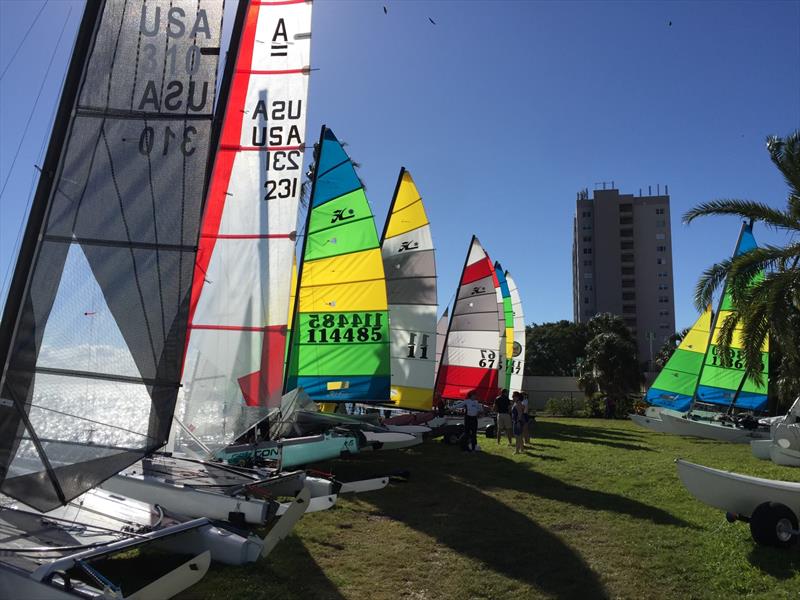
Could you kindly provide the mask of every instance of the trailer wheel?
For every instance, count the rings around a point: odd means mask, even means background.
[[[798,519],[791,509],[779,503],[763,503],[757,507],[750,518],[750,525],[751,535],[756,544],[783,548],[787,548],[797,542]]]
[[[463,426],[451,426],[446,429],[443,436],[443,440],[445,444],[455,445],[459,444],[460,441],[463,434]]]
[[[485,431],[485,435],[486,437],[491,439],[496,437],[496,424],[491,424],[486,427]]]

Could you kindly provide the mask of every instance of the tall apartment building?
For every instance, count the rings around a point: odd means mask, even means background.
[[[665,185],[663,196],[659,185],[656,195],[644,195],[621,194],[612,184],[611,189],[595,189],[590,199],[588,189],[578,193],[574,223],[573,254],[573,302],[575,322],[586,322],[598,313],[609,312],[621,316],[636,337],[640,361],[649,361],[656,354],[663,343],[675,330],[670,211],[668,190]]]

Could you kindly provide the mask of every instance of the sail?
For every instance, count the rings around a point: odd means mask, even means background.
[[[511,375],[511,361],[513,356],[514,342],[514,320],[511,296],[505,273],[498,261],[494,266],[498,283],[497,292],[500,303],[499,309],[500,313],[499,330],[501,334],[501,355],[499,363],[500,379],[499,385],[510,391]]]
[[[409,172],[402,168],[400,172],[381,241],[382,256],[386,279],[390,324],[391,360],[391,401],[398,407],[408,409],[431,410],[435,375],[435,353],[437,300],[435,259],[430,227],[421,196]]]
[[[732,363],[729,367],[722,366],[717,345],[721,327],[729,315],[736,311],[730,292],[725,288],[721,299],[714,326],[713,338],[706,354],[696,394],[696,401],[719,405],[730,406],[735,399],[735,408],[759,411],[765,411],[767,404],[768,366],[769,339],[765,339],[762,351],[763,375],[762,382],[758,384],[744,377],[744,360],[741,353],[742,345],[742,322],[738,324],[734,333],[730,348]],[[751,225],[743,224],[739,239],[734,253],[735,257],[757,248]]]
[[[709,344],[712,316],[712,311],[710,305],[699,317],[690,329],[647,391],[645,401],[651,405],[683,412],[689,409],[696,388],[698,383],[703,362]]]
[[[224,111],[221,137],[204,214],[192,293],[190,332],[178,418],[211,446],[225,444],[280,403],[282,392],[288,314],[290,310],[290,274],[295,252],[296,225],[302,178],[310,56],[312,3],[246,1],[238,53],[230,56],[235,65],[230,94]]]
[[[211,142],[223,3],[213,0],[180,0],[169,3],[89,2],[73,55],[2,323],[3,372],[0,387],[0,491],[45,512],[69,501],[166,443],[181,377],[190,293]]]
[[[505,271],[505,278],[509,289],[512,307],[513,327],[513,344],[508,362],[510,374],[510,380],[508,386],[510,394],[516,391],[523,391],[523,386],[526,340],[526,332],[525,323],[521,299],[517,286],[508,271]]]
[[[459,286],[436,380],[435,396],[449,399],[464,399],[467,393],[475,391],[480,401],[489,405],[498,394],[498,364],[501,340],[498,325],[500,316],[495,288],[497,280],[493,265],[477,238],[473,236],[461,276]]]
[[[350,159],[331,130],[323,126],[317,150],[309,209],[307,215],[285,386],[287,391],[301,386],[316,402],[388,402],[390,390],[389,331],[386,284],[380,247],[372,213],[363,188]]]
[[[437,322],[436,331],[436,352],[434,373],[438,373],[441,360],[441,356],[443,351],[449,323],[449,307],[446,307],[444,312]]]

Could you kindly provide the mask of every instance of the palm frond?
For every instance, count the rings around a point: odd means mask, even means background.
[[[727,259],[713,265],[704,271],[699,280],[696,286],[694,296],[694,301],[696,309],[702,312],[712,301],[714,293],[722,286],[727,276],[731,266],[731,260]]]
[[[734,311],[727,314],[720,327],[716,342],[717,352],[718,357],[722,366],[726,367],[730,367],[734,361],[730,350],[732,341],[741,317],[740,312]]]
[[[770,227],[777,229],[786,229],[800,231],[800,219],[794,218],[791,215],[762,203],[748,200],[734,199],[719,199],[699,204],[685,213],[682,218],[684,223],[689,224],[698,217],[716,215],[728,215],[739,216],[745,219],[759,221]]]
[[[767,138],[767,149],[771,159],[783,175],[790,190],[790,199],[800,197],[800,130],[796,130],[785,138],[781,138],[776,136],[771,136]]]

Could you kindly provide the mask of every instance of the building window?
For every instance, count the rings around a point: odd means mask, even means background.
[[[622,296],[623,301],[628,300],[635,300],[635,292],[624,292],[623,291]]]
[[[626,288],[631,288],[635,287],[635,281],[631,279],[627,279],[629,280],[622,280],[621,285],[621,287]]]
[[[587,279],[591,279],[593,278],[593,274],[591,273],[584,273],[584,278]]]
[[[584,304],[589,304],[590,300],[588,296],[584,297]]]
[[[592,241],[592,237],[590,236],[583,236],[582,240],[584,241],[582,242],[590,242]]]
[[[628,203],[624,204],[620,204],[619,207],[619,211],[622,212],[632,212],[633,208],[632,209],[632,204]]]
[[[660,278],[666,278],[668,277],[668,273],[664,271],[659,271],[657,275]]]
[[[629,250],[633,249],[633,241],[621,241],[621,246],[620,246],[622,250]]]
[[[666,246],[662,245],[660,245],[656,247],[657,252],[665,252],[666,250]]]
[[[666,226],[666,221],[663,219],[657,219],[656,222],[656,227],[662,228]]]
[[[657,258],[657,261],[656,261],[658,265],[662,265],[666,264],[666,259],[664,258]]]
[[[583,254],[592,254],[592,248],[583,248]]]
[[[660,323],[659,327],[662,329],[668,329],[670,328],[669,324],[665,323]]]
[[[592,215],[590,211],[583,211],[582,214],[583,217],[586,218],[590,218]]]
[[[670,288],[667,286],[669,285],[661,283],[663,284],[659,284],[658,287],[659,290],[666,290]]]
[[[627,317],[623,319],[627,327],[632,328],[632,329],[636,327],[636,319],[634,318]]]
[[[659,316],[664,317],[668,317],[670,313],[666,310],[662,310],[660,311],[659,312]]]
[[[664,215],[665,213],[665,209],[663,208],[656,208],[655,210],[655,214],[658,215]]]
[[[633,218],[630,216],[620,216],[619,223],[621,225],[632,225],[633,223]]]
[[[667,296],[659,296],[658,298],[658,302],[661,303],[669,303],[669,297]]]
[[[585,284],[584,286],[584,290],[587,291],[592,291],[593,289],[593,288],[592,284]]]
[[[665,234],[663,233],[657,233],[656,236],[656,240],[662,241],[660,240],[665,240]]]
[[[623,314],[635,314],[636,312],[636,306],[634,305],[623,305]]]
[[[633,230],[631,229],[621,229],[620,232],[620,236],[623,237],[633,237]]]
[[[584,260],[583,262],[583,266],[592,266],[592,261],[590,260]]]
[[[634,262],[634,255],[629,253],[625,253],[621,255],[621,261],[624,262]]]
[[[634,275],[635,271],[634,267],[623,267],[625,266],[621,267],[621,274],[624,275]]]
[[[585,224],[582,226],[582,230],[587,231],[587,230],[590,231],[592,230],[592,225],[590,224]]]

